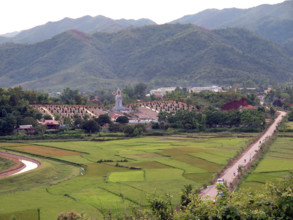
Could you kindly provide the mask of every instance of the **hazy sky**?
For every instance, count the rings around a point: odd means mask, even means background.
[[[179,18],[185,15],[194,14],[203,10],[211,8],[215,8],[219,9],[235,7],[238,8],[247,8],[256,6],[262,4],[275,4],[285,1],[283,0],[0,0],[0,34],[23,30],[47,23],[49,21],[55,21],[63,19],[65,17],[76,18],[88,15],[94,16],[101,15],[114,19],[118,19],[122,18],[131,19],[148,18],[159,24],[165,23]]]

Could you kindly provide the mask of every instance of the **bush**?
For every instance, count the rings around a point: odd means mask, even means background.
[[[99,131],[100,129],[100,127],[98,123],[94,120],[87,120],[89,121],[85,121],[82,126],[82,130],[83,129],[88,133],[95,133]]]
[[[128,117],[124,116],[119,116],[116,120],[116,122],[123,124],[125,124],[129,123],[129,121]]]
[[[46,114],[45,116],[44,114],[44,119],[47,120],[52,120],[52,117],[50,115]]]

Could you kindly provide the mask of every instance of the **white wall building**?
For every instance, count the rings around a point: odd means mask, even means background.
[[[175,87],[161,87],[163,88],[159,88],[154,90],[150,90],[150,94],[152,95],[153,94],[157,96],[164,96],[167,92],[171,92],[175,90],[177,88]]]
[[[219,92],[223,91],[221,87],[217,86],[209,86],[205,87],[195,87],[189,88],[189,90],[187,91],[192,92],[199,92],[206,91]]]

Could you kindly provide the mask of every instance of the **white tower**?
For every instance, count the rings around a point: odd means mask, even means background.
[[[117,111],[125,110],[125,108],[122,104],[122,98],[120,89],[118,87],[117,92],[115,98],[115,105],[114,110]]]

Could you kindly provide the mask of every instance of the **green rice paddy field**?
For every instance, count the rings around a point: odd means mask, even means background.
[[[82,141],[64,142],[0,143],[0,150],[14,150],[14,152],[24,152],[36,155],[30,156],[37,159],[43,163],[39,168],[26,173],[0,179],[0,216],[23,211],[40,209],[41,220],[54,219],[61,212],[67,212],[74,210],[79,213],[84,212],[89,216],[94,216],[93,220],[103,218],[103,213],[109,213],[109,209],[115,215],[130,211],[130,207],[134,205],[145,206],[147,202],[146,197],[150,195],[163,195],[168,193],[173,195],[173,204],[176,205],[179,201],[181,191],[185,185],[190,184],[196,189],[214,179],[218,171],[226,164],[229,159],[234,157],[239,150],[247,145],[254,137],[203,137],[199,138],[179,135],[166,137],[147,137],[101,142]],[[47,156],[85,165],[87,169],[85,173],[80,167],[49,159],[39,158],[37,155]],[[98,160],[109,161],[97,163]],[[278,155],[286,156],[280,153]]]
[[[293,171],[293,137],[278,137],[272,144],[269,148],[268,152],[265,154],[264,158],[258,165],[254,171],[247,177],[245,181],[241,184],[240,189],[247,191],[255,191],[262,190],[266,182],[275,182],[282,179],[285,176],[289,174],[289,170]]]

